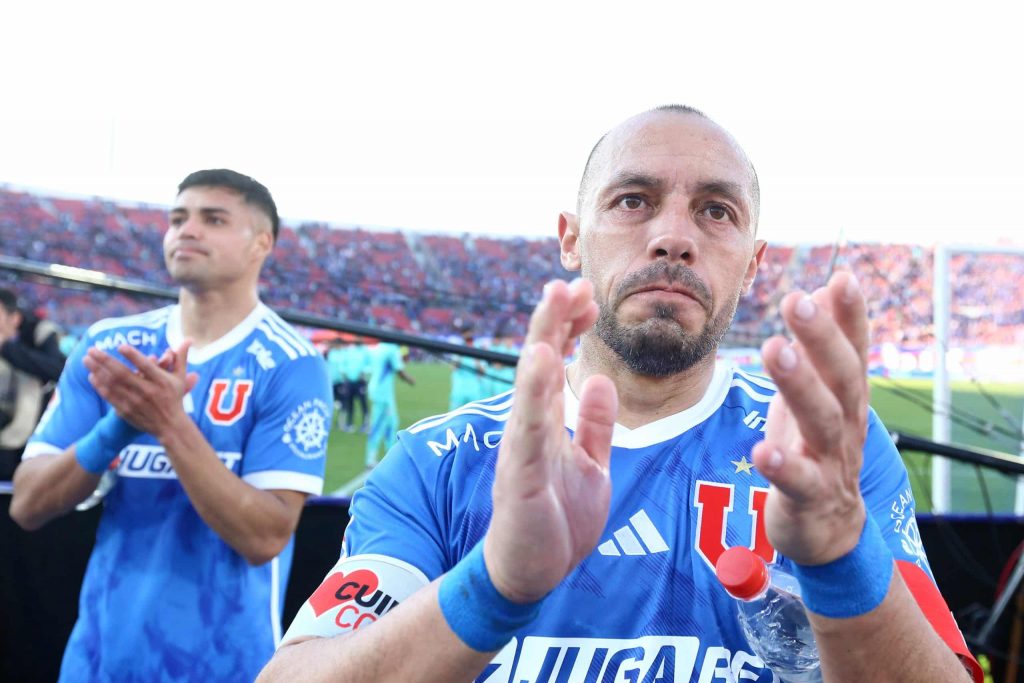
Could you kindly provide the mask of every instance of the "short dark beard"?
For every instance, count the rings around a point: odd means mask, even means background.
[[[739,291],[715,317],[710,318],[698,334],[687,333],[676,319],[677,310],[673,304],[656,303],[653,316],[633,327],[624,327],[615,314],[621,300],[635,289],[648,283],[663,282],[684,284],[701,302],[707,311],[713,309],[713,300],[707,287],[687,266],[656,263],[627,277],[618,287],[612,301],[599,303],[599,315],[594,329],[598,337],[623,360],[629,369],[638,374],[653,377],[667,377],[687,370],[714,353],[729,327],[738,304]]]

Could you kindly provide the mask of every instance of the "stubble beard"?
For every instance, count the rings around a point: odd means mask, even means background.
[[[196,290],[201,290],[208,287],[208,279],[206,269],[199,264],[191,263],[179,263],[175,264],[171,258],[165,256],[165,267],[173,282],[180,287]]]
[[[699,332],[689,334],[677,319],[678,310],[675,305],[659,302],[654,305],[653,315],[636,325],[628,326],[620,321],[616,313],[616,306],[606,302],[599,302],[599,315],[594,329],[598,337],[636,374],[657,378],[668,377],[692,368],[715,352],[729,328],[738,305],[740,293],[738,291],[716,315],[708,319]],[[711,309],[711,302],[708,296],[705,306]]]

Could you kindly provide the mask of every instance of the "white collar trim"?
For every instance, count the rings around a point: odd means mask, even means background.
[[[190,349],[188,359],[190,365],[202,364],[242,342],[256,327],[259,322],[268,314],[269,310],[262,302],[258,302],[251,313],[237,325],[221,337],[200,349]],[[167,320],[166,337],[171,349],[177,348],[183,341],[180,304],[175,304],[171,309]]]
[[[722,404],[729,390],[734,369],[730,362],[717,361],[711,381],[704,395],[698,403],[690,408],[631,430],[620,424],[615,424],[612,439],[612,446],[627,448],[642,448],[666,441],[680,435],[710,417]],[[564,404],[565,426],[576,432],[579,401],[566,379],[564,390]]]

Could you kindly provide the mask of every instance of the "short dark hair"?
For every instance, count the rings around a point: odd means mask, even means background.
[[[254,206],[267,215],[271,222],[273,239],[276,241],[279,231],[280,221],[276,205],[268,189],[262,184],[251,177],[229,169],[208,169],[194,172],[188,175],[178,186],[178,195],[190,187],[218,187],[233,190],[241,194],[245,203]]]
[[[6,289],[0,289],[0,305],[9,313],[15,313],[18,309],[18,299],[16,295],[13,291]]]

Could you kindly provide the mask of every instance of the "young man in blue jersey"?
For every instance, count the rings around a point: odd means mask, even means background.
[[[181,183],[163,242],[168,271],[181,287],[177,305],[93,324],[66,365],[55,396],[30,441],[15,477],[10,514],[29,531],[68,511],[92,493],[103,474],[115,471],[118,481],[106,497],[96,541],[81,590],[78,618],[62,660],[60,681],[135,680],[196,681],[251,681],[280,640],[280,613],[292,558],[293,536],[306,496],[321,493],[327,435],[331,417],[331,392],[324,361],[312,345],[258,300],[258,277],[277,235],[280,220],[268,189],[251,178],[227,169],[193,172]]]
[[[781,313],[795,341],[774,336],[761,348],[771,381],[716,361],[716,349],[732,318],[739,296],[751,286],[765,247],[756,235],[760,191],[750,160],[726,131],[692,108],[672,106],[645,112],[612,129],[595,147],[582,178],[576,215],[562,214],[559,225],[562,264],[583,279],[549,284],[531,319],[512,394],[421,421],[405,431],[353,501],[341,559],[299,613],[260,680],[583,682],[772,682],[773,674],[750,649],[738,626],[735,604],[715,579],[714,564],[727,547],[742,545],[796,573],[805,595],[826,681],[964,681],[982,678],[935,586],[919,539],[907,474],[889,437],[868,406],[866,305],[853,276],[843,273],[810,295],[795,291],[784,298]],[[578,359],[562,367],[578,337]]]

